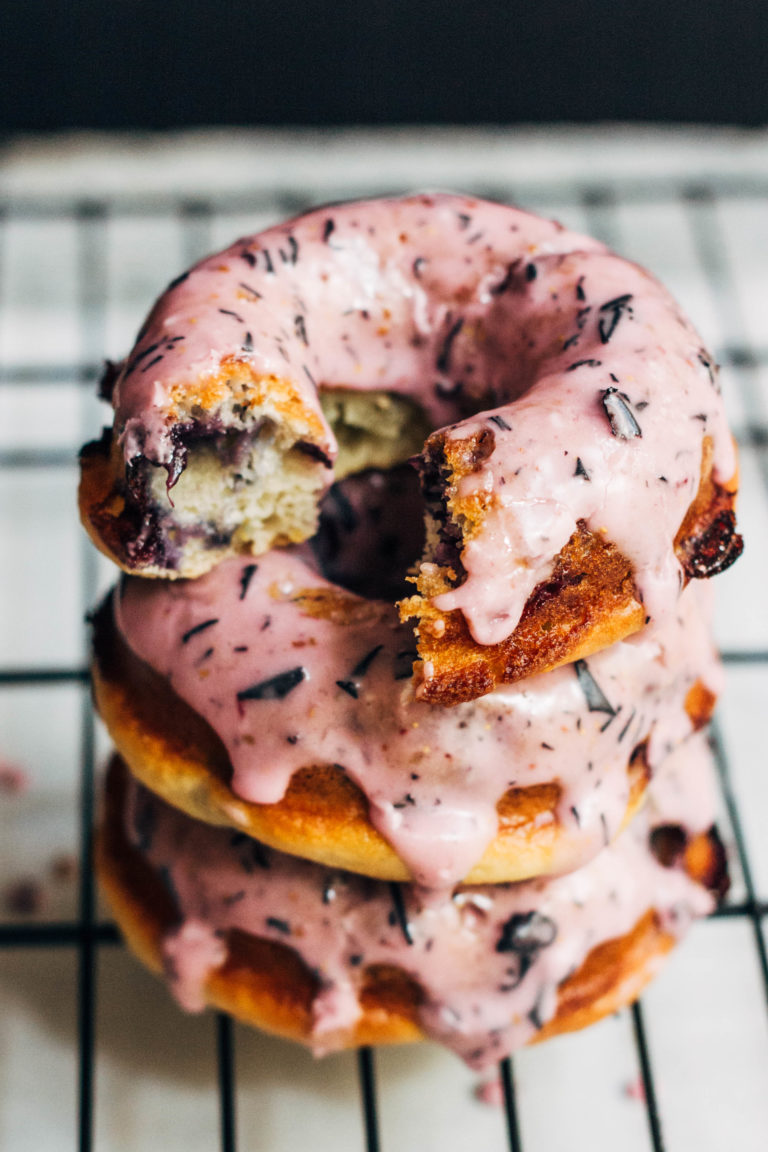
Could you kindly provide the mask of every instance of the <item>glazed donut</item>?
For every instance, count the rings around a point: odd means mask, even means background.
[[[96,616],[93,681],[97,706],[119,751],[140,781],[197,819],[234,826],[275,847],[329,865],[391,880],[411,880],[438,889],[464,880],[496,883],[579,867],[612,838],[639,807],[648,777],[679,742],[708,720],[722,676],[709,637],[709,589],[696,584],[685,590],[670,622],[590,658],[450,709],[433,707],[415,697],[410,677],[413,639],[392,604],[354,594],[323,577],[316,555],[328,549],[304,545],[272,550],[255,561],[231,558],[197,581],[151,581],[128,577]],[[359,533],[351,533],[360,572],[371,570]],[[351,580],[354,565],[337,561]]]
[[[418,619],[417,683],[424,700],[446,703],[469,700],[505,683],[584,657],[673,612],[682,581],[718,571],[741,552],[732,514],[736,464],[711,357],[666,292],[644,270],[613,255],[602,244],[515,209],[457,195],[424,195],[321,209],[237,243],[177,279],[157,302],[125,363],[109,368],[103,388],[115,407],[114,429],[83,452],[80,503],[83,519],[96,544],[128,571],[157,576],[197,577],[233,553],[256,553],[313,536],[319,498],[333,480],[368,467],[389,467],[418,452],[427,510],[427,542],[415,596],[405,600],[403,614]]]
[[[487,1066],[521,1045],[586,1025],[634,999],[693,919],[710,911],[727,886],[724,854],[712,824],[714,809],[707,746],[697,737],[672,755],[662,770],[658,795],[617,841],[576,874],[517,885],[479,886],[436,894],[408,886],[388,885],[284,856],[242,835],[193,821],[136,784],[117,760],[108,781],[106,817],[99,844],[99,873],[126,940],[151,969],[164,970],[180,1003],[191,1011],[212,1003],[255,1025],[310,1044],[318,1054],[351,1045],[431,1038],[452,1048],[473,1067]]]

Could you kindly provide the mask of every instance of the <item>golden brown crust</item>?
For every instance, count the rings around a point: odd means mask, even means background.
[[[388,880],[411,880],[407,867],[369,821],[366,798],[353,782],[334,766],[308,766],[295,773],[284,797],[278,804],[260,805],[241,800],[230,788],[231,767],[226,750],[209,725],[175,694],[167,682],[130,651],[110,622],[110,613],[107,607],[96,618],[96,655],[93,667],[93,687],[96,704],[114,742],[135,776],[153,791],[188,814],[204,822],[235,827],[280,850],[318,862]],[[549,785],[510,789],[498,802],[499,831],[467,879],[471,883],[492,883],[519,880],[573,868],[573,844],[556,820],[560,787],[555,780]],[[642,805],[648,774],[642,755],[635,755],[627,768],[632,785],[622,828]]]
[[[461,611],[441,612],[429,600],[452,586],[444,570],[427,571],[418,578],[419,595],[401,603],[402,619],[418,616],[418,649],[421,660],[432,664],[433,672],[419,687],[420,696],[432,704],[451,705],[471,700],[492,691],[498,684],[509,683],[586,657],[641,629],[646,612],[636,598],[631,566],[616,547],[597,538],[581,523],[557,558],[550,580],[536,588],[527,604],[517,628],[507,640],[492,646],[480,646],[473,638]]]
[[[224,966],[210,976],[206,989],[207,1003],[263,1030],[306,1043],[311,1041],[311,1002],[317,990],[316,980],[291,948],[237,932],[228,937],[229,956]],[[579,969],[561,985],[556,1013],[535,1036],[534,1042],[585,1027],[634,1000],[657,971],[660,962],[676,941],[662,930],[652,909],[648,910],[627,935],[600,944],[590,952]],[[119,766],[110,772],[105,817],[97,843],[97,870],[116,919],[131,949],[153,972],[162,972],[162,937],[175,924],[172,903],[158,877],[135,849],[128,845],[123,834],[121,771]],[[363,1044],[401,1043],[425,1039],[417,1020],[421,993],[418,985],[400,970],[379,966],[368,970],[361,1001],[363,1011],[354,1031],[327,1038],[332,1046],[351,1047]]]
[[[431,673],[419,684],[419,697],[433,704],[452,705],[478,698],[504,683],[511,683],[587,657],[638,631],[645,624],[645,611],[637,595],[631,564],[615,546],[589,530],[582,520],[556,559],[551,576],[534,590],[512,635],[497,645],[483,646],[474,641],[461,611],[441,612],[431,600],[455,585],[456,573],[448,567],[425,565],[417,579],[418,594],[400,603],[402,619],[417,619],[418,655]],[[712,442],[704,438],[699,489],[684,518],[674,542],[676,553],[688,578],[712,574],[734,560],[741,550],[741,539],[734,531],[734,507],[737,479],[735,475],[725,488],[715,482],[712,472]],[[480,446],[446,439],[439,441],[453,492],[462,477],[476,467]],[[482,524],[489,495],[481,493],[460,500],[448,497],[452,512],[461,515],[466,539]]]

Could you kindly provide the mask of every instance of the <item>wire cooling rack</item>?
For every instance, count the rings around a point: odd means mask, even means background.
[[[728,903],[708,922],[699,926],[640,1004],[586,1033],[525,1052],[500,1064],[501,1109],[473,1095],[479,1081],[452,1057],[426,1046],[340,1055],[320,1064],[282,1042],[257,1036],[224,1017],[182,1018],[161,987],[123,957],[119,935],[98,903],[90,868],[96,771],[105,749],[89,701],[82,620],[114,575],[82,537],[74,517],[75,449],[107,419],[92,396],[103,357],[124,354],[149,302],[180,267],[220,244],[309,206],[317,198],[294,186],[193,198],[135,193],[105,197],[31,196],[0,202],[0,539],[5,602],[0,610],[0,756],[28,766],[32,780],[26,795],[0,797],[0,878],[6,904],[19,874],[39,879],[44,899],[16,913],[6,907],[0,923],[0,1149],[267,1149],[309,1145],[348,1152],[403,1149],[613,1149],[763,1149],[768,1141],[768,966],[765,931],[768,908],[768,852],[761,826],[768,820],[762,726],[768,686],[768,616],[760,596],[768,557],[768,347],[762,326],[768,305],[768,178],[713,173],[690,184],[676,176],[513,185],[474,180],[465,190],[532,208],[599,236],[644,263],[669,284],[715,349],[742,458],[741,524],[748,542],[744,559],[721,579],[717,624],[729,685],[714,735],[722,797],[721,828],[731,847],[733,884]],[[391,192],[373,172],[368,183],[340,183],[335,198]],[[79,859],[76,881],[50,880],[67,849]]]

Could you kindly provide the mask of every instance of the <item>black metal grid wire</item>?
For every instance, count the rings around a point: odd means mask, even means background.
[[[546,211],[547,202],[582,206],[593,234],[620,245],[616,221],[620,207],[676,204],[684,209],[701,275],[719,308],[724,335],[717,359],[735,372],[747,416],[737,438],[755,450],[762,482],[768,493],[768,418],[761,402],[758,369],[768,363],[768,345],[758,348],[749,341],[730,266],[726,241],[717,208],[723,200],[758,199],[768,208],[768,180],[750,176],[713,176],[690,185],[676,178],[649,178],[600,183],[529,185],[522,187],[478,185],[468,190],[493,199],[523,203]],[[0,366],[0,387],[76,382],[92,390],[102,363],[107,288],[106,243],[110,219],[164,217],[181,225],[184,254],[190,262],[208,248],[213,214],[266,212],[285,217],[310,206],[302,192],[289,188],[252,195],[219,195],[211,199],[187,199],[158,196],[114,196],[107,199],[18,199],[0,203],[0,220],[74,220],[77,232],[80,344],[82,356],[76,364]],[[80,726],[79,913],[76,921],[0,925],[0,948],[75,948],[78,955],[78,1151],[89,1152],[94,1146],[94,1021],[99,949],[122,943],[113,924],[96,922],[94,882],[90,866],[94,812],[95,732],[91,703],[84,699]],[[724,803],[731,824],[747,899],[721,907],[714,916],[742,918],[751,924],[763,990],[768,1007],[768,958],[763,930],[768,904],[758,898],[723,739],[716,725],[713,740]],[[221,1014],[217,1017],[215,1039],[218,1078],[221,1151],[236,1150],[236,1058],[232,1020]],[[641,1004],[631,1008],[633,1038],[644,1088],[649,1149],[663,1152],[665,1144],[654,1081],[654,1067]],[[358,1073],[364,1152],[380,1152],[375,1054],[369,1047],[358,1052]],[[0,687],[88,684],[84,647],[82,667],[0,667]],[[57,469],[73,464],[67,450],[0,449],[0,468],[35,467]],[[519,1152],[524,1148],[517,1112],[513,1058],[500,1062],[508,1149]],[[81,549],[83,615],[96,595],[95,555],[84,539]],[[768,665],[768,650],[756,649],[724,652],[725,664]],[[339,198],[373,193],[373,188],[342,188]]]

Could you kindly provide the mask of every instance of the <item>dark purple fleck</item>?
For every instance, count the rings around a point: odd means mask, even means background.
[[[229,316],[235,318],[238,322],[243,323],[245,322],[241,316],[237,313],[232,310],[220,308],[217,311],[221,314]]]
[[[600,306],[599,312],[598,329],[601,342],[606,345],[610,340],[620,320],[626,311],[630,311],[629,304],[633,297],[630,293],[615,298]]]
[[[422,268],[426,262],[423,257],[418,257],[413,261],[412,268],[413,274],[416,279],[420,278]]]
[[[239,599],[242,600],[246,597],[251,581],[258,569],[258,565],[254,563],[246,565],[243,569],[240,579],[240,592]]]
[[[607,846],[610,842],[610,837],[606,819],[605,814],[601,812],[600,817],[603,834],[604,844]]]
[[[296,264],[298,259],[298,243],[293,235],[288,235],[287,240],[290,250],[287,254],[281,249],[279,250],[281,258],[284,263]]]
[[[331,235],[335,229],[335,222],[332,218],[328,218],[325,222],[323,230],[323,241],[327,243]]]
[[[436,367],[439,372],[444,373],[448,372],[450,364],[452,345],[462,328],[464,323],[464,319],[460,317],[450,327],[445,337],[439,354],[436,361]]]
[[[537,1031],[541,1030],[544,1023],[541,1017],[541,1006],[540,1001],[537,1001],[527,1015],[530,1022]]]
[[[264,254],[266,269],[269,274],[274,274],[274,268],[270,253],[268,249],[264,249]]]
[[[287,735],[286,740],[290,745],[295,746],[298,742],[299,738],[297,734]]]
[[[247,284],[243,282],[239,282],[238,286],[245,291],[255,299],[262,299],[262,294]]]
[[[581,476],[584,480],[588,481],[592,480],[580,457],[577,457],[574,476]]]
[[[461,230],[465,230],[469,227],[472,218],[471,215],[464,213],[457,213],[459,224]]]
[[[352,680],[337,680],[336,685],[354,699],[358,699],[358,687]]]
[[[612,723],[615,718],[620,712],[624,706],[620,705],[613,714],[609,716],[607,720],[603,723],[599,729],[600,733],[604,733]]]
[[[237,700],[239,701],[283,699],[303,681],[308,678],[308,672],[304,667],[299,666],[251,686],[237,693]]]
[[[383,647],[383,645],[379,644],[369,651],[355,666],[352,672],[353,677],[361,677],[365,675],[376,657]]]
[[[524,954],[536,953],[541,949],[552,944],[557,934],[556,925],[550,918],[535,910],[527,913],[514,913],[502,926],[502,931],[496,946],[497,953],[513,952]]]
[[[592,675],[585,660],[581,659],[576,661],[573,666],[581,689],[584,695],[590,712],[604,712],[615,716],[615,710],[605,696]]]
[[[163,359],[163,355],[161,354],[154,358],[142,368],[142,374],[148,371]]]
[[[291,935],[291,928],[288,921],[272,916],[266,917],[266,924],[275,930],[285,935]]]
[[[312,385],[317,390],[317,384],[309,370],[307,366],[303,365],[302,367],[305,374]]]
[[[582,366],[597,367],[601,366],[602,362],[596,359],[590,358],[582,359],[574,362],[565,370],[568,372],[575,370]]]
[[[614,387],[609,387],[601,391],[603,407],[610,424],[613,435],[621,439],[631,439],[637,437],[642,437],[642,431],[624,395]]]
[[[530,282],[537,278],[538,271],[536,265],[533,263],[528,263],[525,268],[525,277],[528,282]]]
[[[717,387],[716,372],[716,365],[714,365],[711,359],[704,349],[701,349],[697,354],[699,360],[707,371],[710,381],[713,386]]]
[[[390,891],[393,904],[394,920],[390,918],[390,922],[394,924],[398,924],[406,942],[410,946],[414,945],[414,940],[408,920],[404,902],[402,890],[399,884],[392,882],[390,885]]]
[[[582,275],[577,282],[575,290],[577,299],[580,301],[585,301],[586,297],[583,287],[584,276]]]
[[[623,740],[633,721],[635,717],[636,713],[636,709],[633,708],[630,716],[621,730],[618,737],[618,741],[619,743]]]
[[[245,338],[241,345],[241,350],[248,353],[252,352],[254,350],[254,346],[251,331],[246,331]]]
[[[181,638],[181,643],[186,644],[194,636],[202,632],[212,626],[218,623],[219,618],[212,618],[193,627],[183,634]]]
[[[494,423],[500,430],[507,431],[512,431],[511,427],[501,415],[495,414],[489,417],[490,422]]]
[[[255,254],[249,250],[245,250],[240,253],[240,257],[253,269],[257,263],[257,258]]]
[[[306,328],[305,319],[303,315],[299,314],[294,317],[294,326],[297,337],[298,337],[306,347],[309,343]]]

